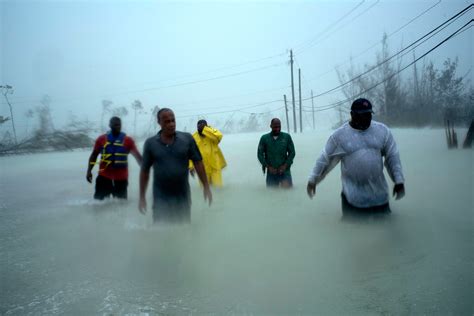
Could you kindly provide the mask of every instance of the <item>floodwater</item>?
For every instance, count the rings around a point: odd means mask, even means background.
[[[382,219],[369,218],[355,221],[341,221],[339,165],[319,187],[313,201],[305,193],[307,177],[331,130],[293,135],[297,154],[292,168],[294,187],[291,191],[268,190],[255,154],[260,134],[225,135],[221,147],[229,163],[224,172],[225,189],[214,191],[214,204],[209,208],[204,202],[196,179],[191,179],[193,202],[191,224],[182,226],[153,225],[150,212],[145,216],[138,213],[138,167],[132,159],[128,203],[111,202],[99,203],[92,200],[93,187],[84,180],[90,151],[80,151],[4,157],[0,158],[0,315],[181,315],[202,314],[225,315],[423,315],[473,315],[474,250],[473,245],[473,150],[447,150],[443,129],[393,129],[399,147],[406,180],[406,197],[399,201],[391,201],[392,215]],[[151,206],[151,191],[147,201]]]

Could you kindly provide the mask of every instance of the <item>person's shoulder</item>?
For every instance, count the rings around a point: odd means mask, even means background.
[[[158,134],[154,134],[156,135],[153,135],[149,137],[144,141],[147,142],[154,140],[158,138]]]
[[[126,135],[124,137],[124,142],[135,143],[135,141],[133,137]]]
[[[270,138],[271,132],[267,133],[266,133],[262,135],[261,135],[260,139],[262,140]]]
[[[96,142],[105,142],[107,139],[107,134],[103,134],[99,135],[96,139]]]
[[[158,135],[154,135],[152,136],[147,138],[144,143],[144,146],[148,146],[154,142],[158,139]]]
[[[284,136],[283,137],[291,139],[292,138],[290,134],[289,133],[280,131],[280,134]]]
[[[187,141],[194,140],[194,139],[192,134],[188,132],[176,131],[176,137],[180,139],[186,140]]]
[[[384,123],[377,121],[373,121],[374,124],[381,126],[387,129],[389,129],[388,125],[387,125]]]
[[[130,136],[126,135],[124,139],[124,146],[128,147],[130,149],[136,148],[137,146],[137,144],[134,138]]]
[[[355,131],[350,125],[349,122],[344,122],[343,124],[333,131],[333,132],[329,137],[327,142],[331,141],[337,143],[343,142],[343,141],[351,136]]]
[[[192,134],[188,132],[178,131],[175,132],[178,137],[192,137]]]
[[[103,135],[98,136],[95,141],[94,146],[94,150],[98,150],[106,144],[107,140],[107,135],[105,134],[101,134]]]
[[[332,136],[335,136],[352,131],[354,129],[350,126],[349,122],[344,122],[341,126],[336,129],[332,134]]]
[[[372,120],[371,125],[372,123],[373,127],[379,130],[388,131],[386,132],[390,131],[390,128],[385,124],[384,123]]]

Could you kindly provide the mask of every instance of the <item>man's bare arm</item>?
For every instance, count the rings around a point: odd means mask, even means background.
[[[140,172],[139,187],[139,211],[143,214],[145,214],[147,210],[146,195],[147,188],[149,180],[149,171],[145,171],[141,170]]]
[[[90,183],[92,183],[92,170],[96,162],[97,158],[99,154],[99,151],[95,150],[93,150],[89,158],[88,168],[87,171],[86,176],[86,180]]]
[[[204,165],[203,165],[202,161],[194,161],[194,167],[203,186],[204,199],[209,201],[209,207],[212,203],[212,195],[207,178],[205,171]]]
[[[131,151],[131,153],[134,157],[139,165],[140,167],[141,165],[143,160],[141,155],[138,150],[135,150]]]

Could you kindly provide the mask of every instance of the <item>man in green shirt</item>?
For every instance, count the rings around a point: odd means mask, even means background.
[[[294,144],[290,135],[281,131],[281,121],[277,118],[273,118],[270,125],[271,129],[270,133],[262,135],[259,142],[257,155],[262,167],[263,172],[267,171],[266,183],[267,187],[273,187],[292,188],[292,179],[290,170],[295,154]]]

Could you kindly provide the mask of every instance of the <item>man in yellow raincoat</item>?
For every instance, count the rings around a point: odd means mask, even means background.
[[[194,138],[202,156],[205,169],[209,184],[210,184],[216,187],[222,187],[223,184],[221,171],[226,165],[226,161],[218,145],[222,139],[223,135],[220,131],[210,126],[208,126],[206,120],[199,120],[197,123],[197,130],[193,135]],[[194,175],[194,166],[190,160],[190,169],[191,175]]]

